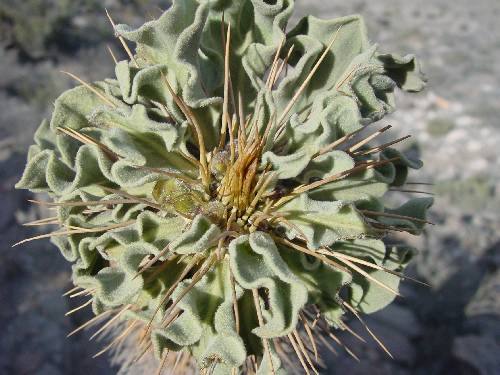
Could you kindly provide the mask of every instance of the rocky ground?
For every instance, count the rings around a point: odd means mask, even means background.
[[[430,284],[430,289],[406,283],[403,288],[405,298],[366,320],[391,351],[396,359],[391,360],[371,342],[364,344],[345,336],[345,341],[361,358],[360,364],[339,350],[339,356],[328,356],[329,374],[498,374],[500,370],[500,234],[500,126],[498,120],[500,110],[500,22],[500,3],[496,0],[416,0],[411,2],[397,0],[353,1],[297,0],[298,13],[329,17],[357,13],[365,15],[372,40],[388,51],[413,52],[422,58],[429,80],[428,90],[416,96],[400,96],[400,111],[383,121],[395,125],[395,132],[413,135],[413,143],[408,144],[409,151],[419,155],[427,165],[413,177],[414,181],[435,183],[422,188],[437,194],[431,220],[439,225],[429,228],[423,238],[406,238],[422,250],[411,271],[416,276]],[[101,344],[87,341],[86,335],[65,339],[66,333],[89,317],[83,312],[69,318],[63,314],[80,303],[60,296],[69,288],[70,267],[49,243],[42,241],[11,249],[10,244],[37,233],[19,224],[28,220],[43,217],[44,213],[27,204],[29,193],[12,190],[13,185],[19,177],[32,136],[41,119],[50,113],[50,105],[60,92],[73,84],[57,71],[68,70],[92,81],[112,74],[112,62],[105,49],[106,42],[119,51],[103,12],[103,6],[107,6],[118,21],[136,25],[160,12],[157,6],[167,7],[164,1],[116,0],[96,1],[32,0],[26,1],[0,0],[0,234],[3,247],[0,253],[0,316],[3,328],[0,337],[0,374],[111,374],[116,372],[105,358],[91,359]]]

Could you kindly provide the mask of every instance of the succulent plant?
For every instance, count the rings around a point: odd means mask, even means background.
[[[123,330],[101,353],[120,344],[129,335],[138,335],[137,358],[151,350],[162,364],[173,357],[168,353],[182,353],[182,363],[196,362],[202,373],[229,374],[254,371],[259,374],[282,373],[288,354],[295,354],[306,372],[316,372],[318,337],[334,337],[334,330],[350,330],[344,317],[374,312],[391,303],[397,294],[402,271],[416,251],[404,245],[385,245],[384,238],[395,232],[420,233],[426,223],[426,212],[433,200],[415,197],[397,208],[385,208],[384,197],[405,184],[409,168],[421,168],[421,162],[411,160],[391,146],[407,138],[370,146],[372,141],[390,128],[364,129],[394,110],[394,92],[397,88],[415,93],[426,85],[415,57],[382,54],[368,41],[363,21],[358,15],[330,20],[306,17],[288,32],[284,32],[293,10],[293,0],[267,0],[207,1],[184,0],[175,2],[160,18],[135,29],[120,24],[114,27],[131,60],[116,62],[116,78],[90,84],[72,75],[81,85],[57,98],[51,122],[43,121],[29,150],[27,167],[17,187],[47,193],[54,202],[37,202],[57,208],[57,216],[32,223],[60,225],[59,230],[40,237],[49,237],[73,266],[74,296],[89,296],[95,318],[76,330],[101,323],[98,335],[117,323]],[[135,42],[135,54],[127,45]]]

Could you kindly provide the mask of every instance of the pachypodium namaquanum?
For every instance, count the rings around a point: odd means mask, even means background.
[[[152,351],[162,366],[177,358],[178,374],[197,366],[202,374],[283,374],[288,363],[297,363],[305,373],[317,373],[319,347],[338,330],[349,330],[347,318],[362,319],[362,314],[375,312],[394,301],[403,270],[416,251],[387,238],[400,231],[419,235],[426,223],[426,212],[433,202],[428,198],[409,198],[401,207],[385,208],[384,200],[395,190],[403,190],[409,169],[421,167],[421,162],[410,160],[392,147],[408,137],[384,143],[375,139],[391,127],[368,126],[394,110],[394,91],[398,88],[412,93],[422,90],[426,84],[415,57],[383,54],[368,40],[363,20],[357,15],[328,20],[308,16],[286,31],[293,9],[293,0],[176,0],[160,17],[136,29],[111,23],[129,58],[116,62],[116,78],[90,83],[68,72],[81,85],[64,93],[56,100],[52,120],[41,123],[29,152],[27,166],[17,187],[49,194],[51,202],[36,202],[56,208],[57,216],[34,222],[61,226],[47,236],[73,264],[73,296],[87,296],[96,317],[77,330],[96,325],[100,334],[117,325],[121,331],[99,354],[116,347],[129,336],[137,335],[137,358]]]

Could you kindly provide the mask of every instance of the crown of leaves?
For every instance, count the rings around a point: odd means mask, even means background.
[[[115,323],[125,328],[102,353],[137,331],[141,338],[138,354],[151,350],[165,362],[169,352],[188,352],[206,373],[232,374],[257,364],[259,374],[283,373],[281,362],[288,351],[296,354],[306,372],[316,371],[317,351],[314,329],[334,338],[332,329],[350,330],[343,318],[343,314],[373,313],[390,303],[396,295],[402,271],[416,251],[404,245],[385,246],[382,238],[395,230],[417,234],[423,229],[432,199],[415,197],[395,210],[384,207],[383,197],[406,183],[408,169],[422,166],[391,147],[407,137],[373,147],[369,143],[391,127],[370,131],[364,128],[394,110],[394,92],[397,88],[411,92],[420,91],[426,85],[415,57],[382,54],[368,41],[363,20],[357,15],[325,21],[311,16],[302,19],[292,30],[284,32],[293,9],[293,0],[263,0],[176,1],[161,17],[134,30],[124,25],[113,25],[131,60],[116,62],[116,78],[90,84],[72,75],[82,84],[57,98],[51,122],[43,121],[29,150],[27,167],[17,187],[50,194],[53,202],[37,202],[57,208],[57,215],[31,224],[59,224],[61,229],[35,238],[49,237],[73,266],[74,295],[89,296],[96,318],[78,329],[109,319],[96,334],[102,334]],[[137,44],[133,55],[127,41]]]

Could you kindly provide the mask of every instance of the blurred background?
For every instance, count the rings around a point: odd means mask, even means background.
[[[405,238],[421,250],[409,272],[430,285],[430,289],[405,282],[402,289],[404,297],[383,311],[367,318],[369,325],[396,357],[392,361],[373,343],[363,344],[344,338],[362,360],[358,363],[342,352],[327,359],[330,374],[500,374],[500,140],[500,2],[496,0],[376,0],[296,0],[296,19],[307,13],[326,18],[358,13],[365,16],[371,39],[388,52],[415,53],[421,58],[429,80],[428,89],[419,95],[399,95],[399,111],[383,121],[394,125],[396,133],[414,135],[408,149],[423,160],[426,166],[412,176],[413,181],[435,183],[424,188],[437,196],[430,220],[436,223],[419,238]],[[100,375],[117,373],[106,358],[91,359],[103,344],[89,342],[86,333],[66,339],[66,334],[89,318],[87,310],[66,318],[64,313],[80,303],[60,296],[70,288],[70,266],[48,241],[39,241],[11,249],[10,244],[39,233],[20,224],[47,215],[26,201],[31,197],[28,192],[12,190],[20,176],[34,131],[44,117],[50,116],[53,101],[61,92],[75,85],[58,71],[65,70],[91,81],[113,76],[113,62],[105,47],[109,43],[117,54],[120,50],[103,10],[108,7],[116,22],[137,26],[159,14],[169,6],[166,0],[0,0],[0,242],[2,246],[0,253],[0,374],[96,374]]]

